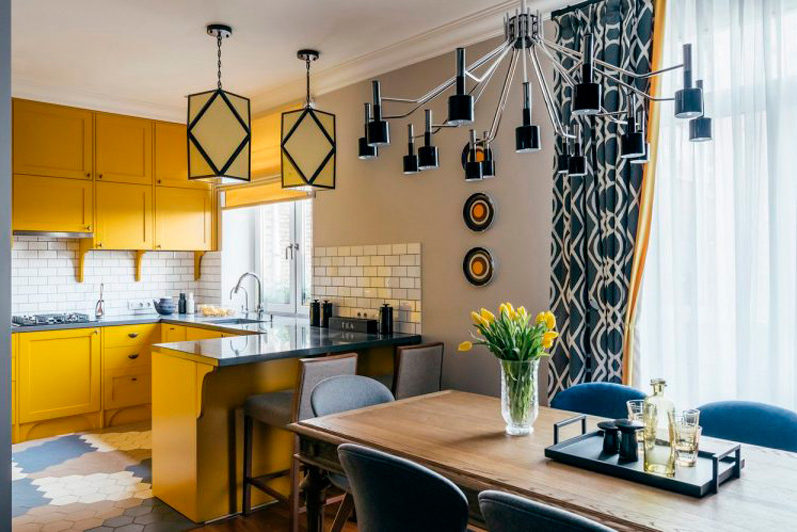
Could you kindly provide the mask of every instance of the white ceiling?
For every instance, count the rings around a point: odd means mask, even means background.
[[[15,96],[172,120],[185,120],[185,95],[215,87],[216,41],[205,34],[204,25],[217,21],[233,26],[233,37],[223,44],[223,81],[226,89],[251,97],[254,113],[303,97],[304,66],[295,56],[296,49],[307,47],[320,49],[322,58],[313,66],[313,93],[323,93],[447,51],[458,45],[468,45],[500,33],[502,12],[518,4],[510,0],[70,0],[12,0],[12,89]],[[561,4],[561,0],[529,0],[529,4],[546,11]]]

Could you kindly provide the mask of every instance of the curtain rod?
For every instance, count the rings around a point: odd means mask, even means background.
[[[551,12],[551,18],[558,17],[583,8],[602,1],[603,0],[587,0],[580,3],[574,5],[570,5],[560,9]]]

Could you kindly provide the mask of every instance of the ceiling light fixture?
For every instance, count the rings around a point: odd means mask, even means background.
[[[232,36],[232,27],[221,24],[211,24],[206,27],[206,33],[217,40],[217,89],[189,95],[188,100],[187,134],[188,140],[188,179],[210,181],[216,183],[231,183],[248,182],[251,178],[251,153],[250,102],[247,98],[222,90],[221,71],[221,50],[222,40]]]
[[[403,157],[403,174],[413,174],[419,172],[419,164],[418,157],[415,153],[414,136],[414,126],[410,123],[408,126],[408,154]]]
[[[474,124],[475,107],[501,64],[509,58],[490,128],[479,139],[471,129],[470,140],[462,155],[467,181],[476,181],[494,174],[495,160],[489,147],[497,135],[516,68],[520,64],[523,70],[523,94],[524,102],[520,125],[515,130],[516,151],[522,153],[537,151],[542,147],[539,126],[532,124],[531,86],[527,77],[528,63],[532,67],[554,132],[566,148],[571,140],[575,150],[572,156],[566,153],[557,158],[557,173],[579,174],[586,166],[580,137],[582,124],[587,119],[598,118],[626,126],[621,141],[623,157],[632,160],[646,157],[644,125],[647,121],[647,102],[674,101],[676,118],[696,118],[703,114],[703,93],[701,84],[692,88],[691,45],[685,45],[683,63],[642,74],[630,71],[596,58],[593,34],[583,36],[580,52],[546,39],[543,33],[541,14],[526,7],[526,0],[521,0],[519,9],[504,16],[504,42],[469,65],[464,47],[455,49],[456,69],[454,75],[418,98],[388,97],[382,95],[380,81],[372,80],[374,114],[366,122],[368,143],[374,147],[390,144],[389,121],[406,119],[453,87],[454,93],[448,97],[448,116],[440,123],[424,128],[424,139],[444,129]],[[571,114],[577,133],[573,134],[561,118],[564,103],[557,100],[543,73],[541,58],[547,61],[572,91]],[[672,97],[659,97],[637,87],[650,79],[678,69],[683,69],[684,87]],[[616,86],[629,101],[626,109],[607,111],[603,104],[604,84]],[[704,140],[705,122],[691,122],[690,127],[690,140]],[[388,103],[407,108],[394,114],[386,114],[383,107]],[[580,69],[579,81],[572,75]]]
[[[358,154],[358,158],[363,160],[372,159],[378,156],[378,147],[368,143],[368,123],[371,119],[371,103],[364,103],[364,115],[365,119],[364,136],[358,139],[358,145],[359,149]]]
[[[306,99],[304,108],[282,113],[281,146],[282,153],[281,162],[283,188],[296,188],[305,190],[334,189],[336,174],[336,142],[335,115],[316,109],[311,99],[310,84],[310,64],[318,59],[319,51],[310,49],[302,49],[297,52],[297,57],[306,63]],[[366,121],[369,114],[366,107]]]

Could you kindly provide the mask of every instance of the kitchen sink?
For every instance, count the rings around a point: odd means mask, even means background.
[[[226,324],[237,325],[248,324],[261,323],[261,321],[252,319],[238,318],[228,318],[224,319],[212,320],[207,320],[206,323],[215,324],[220,324],[218,325]]]

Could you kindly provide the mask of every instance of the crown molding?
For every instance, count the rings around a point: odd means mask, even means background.
[[[17,77],[12,77],[12,97],[21,98],[112,113],[137,116],[153,119],[175,122],[184,122],[186,118],[186,105],[165,105],[148,101],[133,99],[120,98],[116,96],[84,90],[66,88],[59,86],[43,84]]]

